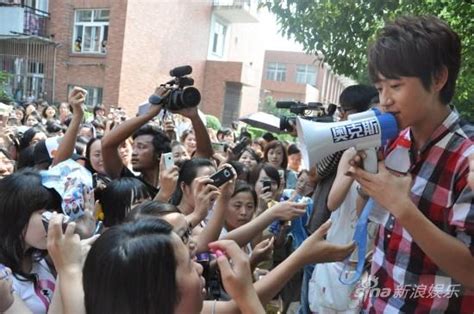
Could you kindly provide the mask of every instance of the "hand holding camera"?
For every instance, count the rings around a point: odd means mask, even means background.
[[[186,75],[192,74],[192,67],[188,65],[174,68],[170,72],[170,76],[174,77],[173,79],[161,85],[149,99],[149,103],[153,105],[161,105],[166,109],[173,112],[179,112],[188,118],[188,114],[194,116],[197,112],[197,106],[201,99],[200,92],[194,87],[192,87],[194,80],[190,77]]]
[[[212,180],[206,176],[201,177],[197,177],[193,183],[195,184],[193,194],[194,192],[195,208],[195,213],[199,215],[200,220],[205,218],[211,206],[211,203],[216,200],[220,193],[219,188],[213,185],[212,184]]]
[[[235,188],[235,180],[234,180],[237,176],[235,169],[229,164],[222,164],[219,168],[219,170],[210,177],[213,181],[213,185],[220,188],[221,192],[221,196],[227,198],[225,199],[230,199]]]
[[[222,280],[225,289],[243,312],[263,313],[264,311],[253,286],[249,258],[238,246],[234,241],[228,240],[222,240],[208,244],[210,249],[217,254],[217,262],[219,267]]]
[[[160,190],[159,194],[167,201],[171,196],[176,189],[179,175],[179,169],[174,163],[174,159],[171,153],[163,153],[160,159],[160,172],[159,174]]]
[[[259,195],[259,197],[262,202],[259,203],[263,204],[267,204],[273,200],[273,194],[272,185],[272,181],[268,180],[264,180],[262,183],[262,187],[261,192]]]

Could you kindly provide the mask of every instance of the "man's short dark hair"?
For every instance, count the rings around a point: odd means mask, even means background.
[[[447,104],[451,101],[455,91],[456,80],[459,72],[461,56],[461,44],[458,36],[447,24],[436,17],[432,16],[412,17],[407,16],[398,18],[393,22],[386,25],[379,33],[376,40],[369,49],[368,60],[369,76],[373,82],[379,82],[379,74],[389,79],[397,79],[402,76],[419,78],[427,91],[431,86],[433,78],[446,66],[448,73],[448,80],[440,92],[440,99],[442,103]]]
[[[343,90],[339,98],[339,102],[342,108],[346,111],[354,110],[357,112],[362,112],[368,110],[370,107],[370,103],[371,99],[378,95],[378,91],[375,87],[361,84],[357,85],[353,85],[348,87]]]
[[[132,135],[133,140],[139,136],[146,135],[151,135],[153,138],[152,142],[154,149],[155,154],[160,157],[162,153],[166,153],[171,152],[171,141],[165,133],[161,131],[158,127],[148,124],[146,124],[140,128]]]

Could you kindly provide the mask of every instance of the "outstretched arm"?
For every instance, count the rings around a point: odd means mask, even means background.
[[[328,196],[327,206],[330,211],[334,211],[341,205],[345,198],[354,180],[354,179],[346,174],[349,168],[349,161],[356,153],[355,149],[350,148],[344,152],[338,165],[336,177],[334,181]]]
[[[302,243],[302,245],[287,258],[261,279],[253,285],[262,304],[267,304],[282,288],[293,276],[299,269],[308,264],[341,261],[352,253],[355,247],[353,243],[345,245],[338,245],[332,244],[323,239],[331,225],[331,221],[327,221],[309,237]],[[237,305],[232,301],[227,302],[216,302],[216,313],[239,313]],[[203,313],[211,313],[212,303],[205,301]]]
[[[214,152],[212,148],[211,143],[207,129],[205,125],[199,116],[197,106],[192,108],[187,108],[180,110],[176,112],[190,119],[192,124],[196,140],[196,151],[194,156],[197,157],[208,158],[212,158]]]
[[[70,93],[68,98],[68,102],[71,106],[73,110],[73,114],[72,119],[54,157],[51,167],[61,162],[70,158],[74,151],[76,142],[76,138],[84,115],[83,106],[87,92],[87,91],[79,87],[75,87]]]
[[[233,230],[226,235],[224,239],[234,240],[241,247],[245,245],[251,241],[269,225],[274,221],[278,219],[288,221],[304,214],[306,210],[306,204],[302,204],[293,202],[281,202],[268,209],[258,216],[239,228]]]
[[[124,166],[119,154],[118,149],[119,145],[134,133],[138,129],[159,114],[162,105],[150,105],[149,111],[145,114],[133,118],[125,121],[117,127],[113,129],[102,138],[102,156],[104,161],[104,167],[107,175],[113,179],[118,178]],[[166,88],[161,87],[156,90],[155,94],[162,96],[167,93]]]

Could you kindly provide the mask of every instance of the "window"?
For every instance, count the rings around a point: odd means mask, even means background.
[[[48,9],[48,0],[24,0],[23,3],[25,6],[30,7],[38,11],[35,12],[36,14],[43,15],[47,14],[49,12]],[[22,1],[18,1],[19,4]]]
[[[315,86],[316,82],[316,68],[312,65],[299,65],[297,66],[296,75],[296,82],[302,84],[307,84]]]
[[[211,36],[211,50],[212,54],[221,57],[224,55],[225,42],[226,40],[227,26],[220,22],[215,20],[213,24],[213,26]]]
[[[266,73],[266,78],[267,80],[280,81],[285,81],[286,79],[286,65],[281,63],[276,63],[272,62],[274,63],[269,63],[267,64]]]
[[[107,45],[109,21],[109,17],[110,11],[103,9],[95,9],[93,10],[76,10],[75,15],[74,32],[72,46],[72,51],[75,53],[92,53],[105,54],[107,51]]]
[[[44,75],[44,64],[39,62],[29,61],[28,64],[28,71],[26,80],[27,88],[27,94],[30,94],[36,97],[34,99],[41,98],[44,92],[44,87],[45,82]]]
[[[94,87],[80,86],[80,87],[86,90],[87,90],[87,94],[86,98],[85,105],[90,108],[94,107],[97,105],[102,103],[102,101],[103,89],[99,87]],[[74,87],[74,86],[78,86],[80,85],[68,85],[68,96],[70,92]]]

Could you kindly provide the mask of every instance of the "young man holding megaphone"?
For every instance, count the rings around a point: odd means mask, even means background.
[[[385,160],[378,163],[378,173],[371,173],[361,167],[362,155],[355,156],[350,163],[349,173],[361,186],[363,191],[372,198],[377,207],[384,209],[386,214],[380,222],[371,269],[371,284],[365,307],[369,312],[404,313],[424,312],[474,313],[474,292],[468,290],[474,288],[474,217],[473,194],[467,183],[469,168],[468,156],[474,152],[473,138],[474,128],[464,122],[454,110],[448,105],[454,94],[456,79],[460,68],[461,46],[458,35],[450,29],[448,25],[434,16],[422,17],[402,17],[384,27],[369,50],[369,74],[379,92],[382,111],[393,114],[402,132],[384,151]]]

